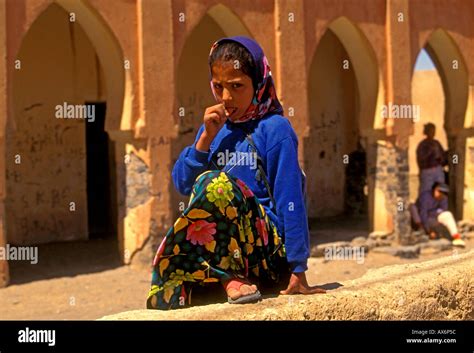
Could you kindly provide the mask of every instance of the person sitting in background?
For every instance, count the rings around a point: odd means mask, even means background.
[[[419,143],[416,151],[417,161],[420,172],[419,195],[425,191],[431,191],[432,185],[436,182],[445,183],[445,176],[443,168],[448,164],[446,153],[443,149],[439,141],[434,138],[436,131],[436,126],[432,123],[428,123],[424,125],[423,133],[427,136],[424,140]]]
[[[451,239],[454,246],[464,247],[465,245],[464,241],[462,240],[457,228],[456,222],[452,213],[448,209],[448,202],[449,186],[443,183],[435,182],[430,190],[426,190],[420,194],[416,202],[415,215],[412,210],[412,218],[414,222],[418,227],[422,227],[430,237],[431,239],[435,239],[439,236],[443,236]]]

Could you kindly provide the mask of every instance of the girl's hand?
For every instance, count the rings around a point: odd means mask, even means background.
[[[203,120],[205,130],[204,130],[199,139],[196,145],[196,149],[207,152],[209,149],[211,143],[219,131],[223,126],[227,119],[225,113],[224,104],[219,104],[206,108]]]
[[[224,104],[221,103],[210,107],[206,108],[203,121],[205,126],[205,132],[208,138],[214,138],[223,126],[227,119],[225,113]]]
[[[317,286],[310,287],[307,282],[306,276],[304,271],[300,273],[292,273],[287,289],[280,291],[280,295],[303,294],[308,294],[325,293],[327,291]]]

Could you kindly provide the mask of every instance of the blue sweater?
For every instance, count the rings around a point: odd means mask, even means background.
[[[190,195],[195,179],[206,170],[220,169],[215,163],[217,156],[222,156],[227,149],[229,157],[231,152],[238,156],[242,156],[252,151],[246,139],[244,129],[250,131],[259,156],[263,159],[263,164],[276,205],[276,214],[272,210],[271,201],[263,181],[257,181],[255,175],[257,170],[253,164],[232,163],[222,169],[245,182],[259,200],[270,218],[277,227],[280,233],[284,235],[287,258],[293,272],[297,273],[307,271],[307,260],[310,254],[309,249],[309,234],[306,211],[302,186],[302,174],[298,161],[298,142],[297,137],[288,119],[280,115],[268,115],[260,119],[237,124],[227,120],[212,142],[208,152],[199,151],[195,147],[196,143],[204,130],[204,124],[200,127],[193,145],[185,148],[181,153],[173,168],[172,177],[177,190],[184,195]]]

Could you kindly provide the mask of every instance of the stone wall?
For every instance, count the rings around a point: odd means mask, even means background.
[[[409,244],[417,241],[411,238],[410,223],[410,218],[408,210],[408,199],[409,191],[408,174],[409,170],[408,165],[408,151],[398,148],[392,143],[386,140],[379,140],[368,145],[370,160],[368,177],[375,186],[381,193],[380,195],[372,195],[372,197],[380,196],[381,200],[379,206],[382,207],[374,210],[374,218],[383,218],[387,220],[383,230],[391,230],[401,244]]]
[[[7,196],[6,211],[7,241],[13,244],[35,244],[56,241],[68,241],[88,238],[86,148],[86,124],[99,123],[82,118],[56,118],[57,106],[83,104],[87,101],[101,100],[100,71],[95,51],[80,25],[70,23],[67,12],[57,5],[53,5],[40,16],[24,39],[17,57],[19,65],[13,76],[13,92],[14,114],[8,124],[6,181]]]
[[[346,186],[344,155],[348,155],[357,148],[358,130],[358,112],[356,108],[356,102],[358,95],[353,68],[348,55],[339,39],[332,31],[328,31],[321,41],[321,45],[316,52],[313,64],[310,70],[308,92],[310,115],[310,125],[308,131],[308,136],[301,141],[300,146],[305,152],[304,168],[307,175],[308,213],[309,217],[324,217],[340,215],[344,212],[345,195],[344,191]]]
[[[141,310],[130,311],[104,317],[100,320],[474,320],[474,279],[472,275],[474,268],[474,250],[466,253],[449,255],[443,258],[412,264],[388,266],[368,271],[362,278],[341,282],[342,286],[325,294],[289,296],[280,296],[276,298],[269,298],[255,304],[238,305],[224,304],[215,304],[171,311]]]

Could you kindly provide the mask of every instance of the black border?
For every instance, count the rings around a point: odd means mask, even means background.
[[[474,352],[474,321],[304,321],[119,321],[0,321],[0,353],[21,352],[187,352],[195,353],[200,352],[335,352],[430,352],[470,353]],[[26,328],[35,329],[56,329],[56,345],[51,347],[44,343],[18,343],[18,331]],[[406,338],[455,338],[457,343],[407,343]],[[412,330],[436,330],[455,330],[455,333],[416,335]]]

